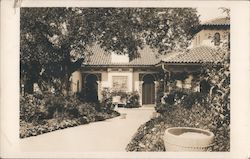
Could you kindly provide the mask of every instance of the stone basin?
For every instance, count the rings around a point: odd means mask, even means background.
[[[164,143],[166,151],[207,151],[209,147],[211,147],[213,143],[214,139],[214,135],[212,132],[205,130],[196,128],[186,127],[174,127],[166,129],[164,136]]]

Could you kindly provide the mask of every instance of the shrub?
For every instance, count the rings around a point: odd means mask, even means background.
[[[122,99],[126,99],[124,100],[128,99],[128,96],[129,94],[123,91],[112,91],[111,94],[112,97],[116,96],[120,96],[121,98]]]
[[[20,120],[22,120],[26,122],[38,122],[45,118],[45,104],[43,100],[41,99],[36,98],[34,95],[28,95],[24,97],[21,96],[20,99]]]
[[[190,93],[184,97],[184,98],[181,103],[181,105],[185,107],[186,108],[191,108],[194,104],[198,103],[200,104],[204,104],[205,99],[205,95],[204,97],[203,93],[197,92],[192,92]]]
[[[112,96],[111,92],[109,88],[104,88],[101,94],[102,94],[102,102],[100,104],[101,108],[102,108],[108,112],[109,111],[113,109],[112,102]]]
[[[188,92],[183,89],[176,89],[172,91],[171,94],[173,94],[174,97],[176,101],[178,100],[182,100],[186,95],[187,97]]]
[[[167,112],[171,111],[174,107],[174,105],[171,105],[167,103],[163,104],[162,103],[158,103],[155,108],[156,112],[160,113]]]
[[[65,101],[64,97],[57,95],[59,96],[49,96],[45,99],[45,103],[47,108],[47,117],[50,119],[56,117],[62,117],[63,115],[63,113],[65,109]]]
[[[124,107],[129,108],[136,108],[140,107],[139,100],[139,95],[137,91],[131,92],[132,93],[128,93],[121,91],[113,91],[113,93],[110,89],[106,88],[102,91],[102,96],[103,98],[101,104],[100,102],[101,108],[103,108],[108,112],[114,109],[114,106],[112,102],[114,96],[120,96],[121,98],[121,100],[125,100],[126,101],[126,105],[125,103]]]
[[[100,107],[100,103],[83,103],[77,98],[73,96],[67,96],[47,94],[45,95],[39,95],[33,94],[35,95],[28,95],[24,97],[20,97],[20,138],[31,136],[35,136],[43,133],[50,132],[56,130],[74,126],[87,123],[97,121],[101,121],[110,118],[115,117],[119,115],[119,113],[112,110],[111,108],[107,111],[105,107],[98,112],[96,107]]]
[[[78,108],[79,115],[86,118],[87,122],[90,122],[95,121],[96,112],[95,107],[93,103],[83,103],[79,105],[78,104],[77,110]]]
[[[128,93],[127,102],[125,106],[125,107],[130,108],[136,108],[140,107],[139,100],[139,95],[137,91],[135,91],[129,94]]]
[[[193,92],[189,90],[185,89],[175,89],[177,90],[173,90],[165,97],[163,96],[165,103],[158,103],[157,102],[156,109],[158,112],[163,112],[169,110],[168,107],[173,107],[171,106],[179,104],[182,105],[184,107],[189,109],[190,108],[195,104],[200,103],[198,104],[202,105],[205,103],[206,99],[206,97],[204,93],[198,92]]]
[[[65,98],[65,101],[64,112],[63,116],[67,118],[78,118],[80,114],[78,109],[77,107],[82,103],[77,97],[71,96],[69,96]]]

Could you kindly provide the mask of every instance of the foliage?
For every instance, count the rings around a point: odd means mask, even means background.
[[[116,96],[120,96],[121,97],[121,101],[122,99],[127,100],[128,96],[128,93],[123,91],[111,91],[111,95],[112,97]]]
[[[181,105],[186,108],[190,108],[189,109],[194,105],[198,103],[201,105],[205,104],[205,94],[198,92],[192,92],[188,94],[189,95],[184,96],[183,101],[182,99]]]
[[[95,104],[93,103],[83,103],[79,105],[77,109],[78,109],[79,113],[79,115],[86,118],[87,122],[91,122],[95,121],[96,112],[95,108]]]
[[[108,111],[112,110],[113,109],[112,98],[112,94],[109,88],[104,88],[101,93],[102,95],[102,101],[101,103],[102,107]]]
[[[49,119],[56,117],[54,118],[59,117],[63,117],[64,113],[65,105],[66,104],[65,101],[64,97],[60,96],[50,96],[45,99],[45,106],[46,104],[48,114],[48,118],[51,118]]]
[[[157,103],[155,108],[156,112],[161,113],[161,112],[170,111],[170,109],[174,108],[173,107],[173,106],[167,103],[163,104],[164,103]]]
[[[77,126],[82,124],[86,124],[90,122],[93,122],[107,119],[119,116],[119,113],[114,111],[108,113],[104,112],[101,113],[93,112],[95,114],[90,116],[90,115],[86,113],[85,112],[86,116],[80,116],[77,118],[64,118],[59,120],[58,118],[49,119],[43,120],[43,123],[39,124],[35,124],[27,122],[21,120],[20,123],[20,138],[30,137],[31,136],[36,136],[45,133],[53,131],[70,127]],[[85,105],[83,110],[88,110],[88,108],[92,105]]]
[[[212,151],[230,151],[230,54],[230,43],[226,42],[222,44],[222,47],[216,48],[222,52],[221,61],[216,61],[212,64],[204,64],[201,75],[199,74],[201,80],[207,79],[211,88],[209,92],[199,93],[193,93],[184,89],[182,90],[174,88],[176,96],[179,96],[175,102],[173,109],[166,109],[166,107],[170,105],[165,105],[158,103],[156,109],[164,110],[166,111],[158,111],[160,116],[152,119],[140,127],[130,143],[128,145],[126,149],[128,151],[165,151],[163,138],[166,128],[171,127],[195,127],[212,131],[215,136],[214,144],[211,148]],[[229,9],[222,9],[227,13],[229,19]],[[190,109],[182,109],[186,105]],[[228,36],[229,32],[225,35]]]
[[[222,53],[220,56],[222,60],[218,61],[215,61],[215,64],[207,64],[203,66],[203,78],[207,78],[211,87],[209,94],[206,99],[208,103],[207,107],[212,111],[214,115],[214,119],[212,123],[215,128],[225,132],[223,133],[225,134],[220,134],[229,140],[230,138],[230,133],[229,135],[230,129],[230,48],[229,44],[230,45],[229,41],[225,41],[221,43],[221,47],[216,48]],[[231,33],[228,30],[224,36],[227,37]],[[226,11],[229,15],[229,11],[227,8]],[[218,145],[221,146],[225,146],[223,145]]]
[[[213,145],[210,150],[215,151],[230,151],[230,135],[229,126],[225,124],[219,128],[214,125],[214,123],[218,122],[216,118],[215,119],[216,115],[212,109],[206,109],[202,106],[198,104],[199,105],[195,105],[189,109],[183,109],[183,106],[177,105],[171,109],[165,112],[161,112],[159,117],[154,118],[150,120],[141,126],[130,142],[127,146],[126,151],[165,151],[163,138],[165,130],[170,127],[194,127],[212,131],[215,136],[215,141]]]
[[[59,89],[69,89],[69,81],[70,74],[80,67],[83,61],[87,62],[87,57],[91,55],[89,48],[93,44],[97,42],[101,47],[108,51],[112,51],[118,54],[128,54],[131,59],[139,56],[138,49],[143,47],[146,44],[154,48],[158,49],[159,53],[165,53],[174,49],[182,49],[187,47],[194,34],[194,30],[198,26],[199,22],[196,9],[192,8],[21,8],[21,17],[20,24],[21,32],[20,37],[21,47],[20,52],[21,78],[25,79],[25,86],[38,81],[42,81],[51,82],[58,79],[61,83]]]
[[[133,92],[128,94],[127,102],[125,106],[127,108],[136,108],[140,107],[139,98],[139,93],[136,91]]]
[[[44,119],[46,112],[45,107],[45,103],[42,99],[34,97],[36,96],[34,95],[28,95],[24,97],[20,96],[20,120],[22,120],[26,122],[35,122],[35,123],[40,121],[40,120]]]
[[[102,109],[100,112],[95,109],[97,104],[91,103],[83,103],[78,99],[74,97],[70,97],[49,95],[39,95],[36,94],[32,95],[28,95],[20,98],[20,138],[31,136],[35,136],[43,133],[50,132],[56,130],[74,126],[91,122],[99,121],[118,116],[120,114],[112,110],[106,111],[108,110]]]
[[[179,80],[183,81],[184,80],[188,77],[188,73],[186,72],[179,72],[177,73],[172,73],[171,75],[171,79],[169,80]]]
[[[164,80],[163,79],[159,81],[158,80],[159,84],[157,87],[156,97],[156,101],[157,105],[159,103],[161,103],[161,98],[163,97],[164,93]],[[165,75],[161,75],[164,73],[160,72],[160,75],[163,76]]]
[[[146,131],[141,131],[135,136],[144,136],[146,137],[136,141],[136,137],[132,140],[127,149],[130,151],[149,151],[157,149],[157,146],[161,148],[160,151],[164,151],[163,145],[164,145],[162,137],[163,135],[166,128],[172,126],[196,127],[212,131],[215,135],[215,140],[214,145],[212,148],[213,151],[230,151],[230,58],[230,54],[229,45],[227,42],[222,44],[222,47],[218,47],[217,49],[224,54],[220,55],[222,60],[216,61],[212,64],[204,64],[202,68],[202,72],[200,75],[200,79],[206,79],[211,87],[209,92],[202,93],[198,93],[192,92],[185,90],[175,89],[175,97],[180,96],[174,100],[176,100],[174,109],[166,109],[167,105],[158,104],[156,108],[161,115],[161,116],[157,118],[156,123],[150,121],[149,123],[154,125],[152,129],[156,129],[157,134],[161,137],[156,139],[159,142],[153,142],[153,138],[148,134],[152,134],[150,130]],[[146,129],[146,125],[143,125],[141,129]],[[142,147],[142,143],[149,143],[146,145]],[[183,105],[184,106],[190,109],[183,109]],[[162,149],[159,145],[162,145]],[[162,125],[159,127],[157,126]]]
[[[168,95],[162,97],[164,101],[164,103],[160,102],[158,102],[155,108],[157,112],[161,112],[170,111],[170,109],[174,108],[174,106],[179,104],[180,105],[184,107],[182,108],[189,108],[189,109],[194,105],[198,103],[205,106],[206,100],[205,94],[200,92],[194,92],[188,89],[179,89],[175,88],[177,89],[172,89]]]
[[[102,98],[101,107],[103,107],[107,109],[107,110],[112,109],[114,108],[113,101],[113,97],[118,96],[122,97],[121,98],[121,100],[125,101],[124,107],[129,108],[136,108],[140,107],[139,98],[139,93],[136,91],[130,92],[116,91],[112,91],[108,88],[104,88],[102,92]]]

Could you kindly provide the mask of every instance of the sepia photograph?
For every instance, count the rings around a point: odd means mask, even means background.
[[[250,112],[249,103],[250,88],[249,81],[250,66],[249,49],[249,20],[245,22],[250,8],[244,7],[244,3],[228,2],[229,3],[200,2],[196,5],[191,2],[170,2],[160,1],[102,2],[66,1],[62,2],[45,0],[48,4],[39,0],[35,3],[28,0],[16,0],[12,2],[4,0],[1,5],[1,120],[0,157],[7,158],[11,157],[70,158],[174,158],[205,158],[240,158],[247,157],[250,141],[249,135],[250,125],[246,118]]]
[[[26,143],[33,142],[33,150],[50,141],[50,145],[45,148],[53,151],[65,144],[68,148],[80,151],[198,151],[230,151],[230,33],[230,8],[213,8],[202,13],[209,17],[210,10],[214,10],[221,14],[216,17],[201,22],[199,8],[65,8],[47,8],[20,8],[20,136],[23,140],[24,148]]]

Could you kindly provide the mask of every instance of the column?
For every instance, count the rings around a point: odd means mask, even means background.
[[[142,94],[143,92],[142,91],[143,81],[139,81],[139,93],[138,91],[140,98],[140,105],[142,105]]]
[[[158,92],[159,82],[158,81],[154,81],[155,87],[155,104],[157,104],[157,96]]]
[[[101,101],[102,100],[101,91],[101,81],[97,81],[97,86],[98,84],[97,88],[98,87],[97,93],[98,97],[98,100]]]

